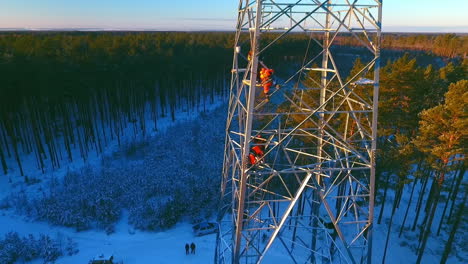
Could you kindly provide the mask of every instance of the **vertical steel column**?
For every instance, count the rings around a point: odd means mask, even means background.
[[[373,100],[372,131],[371,159],[370,183],[369,214],[369,230],[367,235],[368,245],[368,257],[367,255],[368,264],[372,264],[372,250],[374,211],[375,197],[375,181],[376,159],[377,140],[378,106],[379,97],[380,79],[380,66],[381,40],[382,18],[382,8],[383,0],[378,1],[378,10],[377,33],[377,42],[375,46],[375,55],[374,78]]]
[[[243,136],[244,140],[241,153],[242,161],[242,169],[240,181],[240,190],[237,208],[237,214],[236,227],[233,256],[233,263],[239,263],[240,259],[240,250],[242,242],[243,219],[245,203],[247,178],[248,176],[247,172],[248,166],[248,157],[250,150],[250,146],[252,130],[252,123],[254,107],[256,86],[257,82],[259,42],[260,34],[260,27],[262,16],[262,0],[257,0],[255,17],[254,34],[252,46],[252,63],[250,73],[250,78],[247,103],[247,114],[245,122],[246,129]]]
[[[328,0],[323,9],[326,9],[325,20],[325,30],[323,36],[323,50],[321,68],[321,82],[319,100],[320,109],[318,126],[317,151],[318,162],[317,171],[315,177],[315,181],[317,184],[317,188],[311,198],[316,201],[320,200],[320,194],[322,182],[323,143],[324,139],[324,127],[325,123],[324,121],[325,113],[324,115],[325,108],[324,104],[326,100],[326,91],[328,83],[328,64],[329,56],[330,34],[330,24],[331,0]],[[317,237],[318,217],[320,208],[318,204],[314,204],[312,200],[314,214],[315,216],[312,222],[313,229],[312,234],[312,250],[316,251]],[[312,253],[311,263],[316,263],[315,252]]]
[[[328,67],[330,38],[330,34],[329,30],[330,28],[330,24],[331,0],[329,0],[326,5],[326,9],[325,28],[323,43],[322,71],[321,76],[321,87],[320,92],[319,105],[321,106],[320,111],[323,112],[319,114],[320,118],[319,123],[319,132],[318,147],[317,156],[322,157],[323,146],[324,128],[324,113],[323,113],[325,109],[324,105],[326,97],[326,90],[328,83]],[[320,180],[320,176],[321,172],[319,169],[319,173],[317,176],[317,182],[320,186],[321,181]],[[319,158],[319,163],[321,163],[323,159]]]

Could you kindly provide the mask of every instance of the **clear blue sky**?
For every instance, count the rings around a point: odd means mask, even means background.
[[[0,28],[76,28],[131,29],[180,30],[233,30],[235,25],[236,11],[239,0],[0,0]],[[468,0],[385,0],[383,19],[384,31],[423,31],[468,32]]]

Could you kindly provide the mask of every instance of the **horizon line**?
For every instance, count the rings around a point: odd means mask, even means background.
[[[0,27],[0,32],[11,32],[15,31],[34,32],[60,31],[63,32],[236,32],[232,29],[189,29],[185,30],[181,29],[166,29],[144,28],[111,28],[89,27],[66,27],[62,28],[56,27],[24,28],[13,28],[9,27],[3,28]],[[422,31],[414,30],[414,31],[382,30],[382,33],[416,33],[439,34],[468,34],[468,31]],[[346,31],[343,32],[346,33]]]

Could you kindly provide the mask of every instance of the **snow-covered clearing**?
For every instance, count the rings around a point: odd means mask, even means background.
[[[200,237],[194,237],[190,223],[179,223],[174,228],[161,232],[146,232],[135,230],[129,226],[124,216],[117,226],[115,234],[107,235],[102,231],[92,231],[78,232],[69,228],[57,227],[51,226],[45,223],[30,222],[17,216],[5,215],[0,215],[0,235],[2,236],[6,233],[13,230],[25,235],[30,234],[47,233],[54,238],[58,236],[66,237],[70,237],[78,243],[79,253],[73,256],[65,256],[58,259],[56,263],[63,264],[77,264],[86,263],[91,259],[101,254],[113,254],[117,260],[121,260],[126,264],[140,264],[153,263],[160,264],[187,263],[196,264],[211,263],[214,257],[215,243],[215,239],[216,235],[213,234]],[[185,255],[184,244],[192,242],[196,244],[196,255]],[[29,263],[38,264],[43,263],[41,259]]]
[[[59,237],[64,238],[70,237],[78,244],[79,254],[59,258],[56,263],[86,263],[92,258],[101,254],[114,254],[117,260],[122,260],[126,263],[211,263],[214,256],[215,234],[201,237],[194,237],[190,222],[184,220],[171,229],[158,232],[148,232],[137,230],[128,223],[128,212],[123,212],[121,219],[115,226],[115,232],[109,235],[103,230],[94,230],[79,232],[72,228],[53,226],[44,222],[35,222],[23,216],[18,215],[13,209],[0,211],[0,240],[6,233],[14,231],[23,236],[45,234],[53,238]],[[143,162],[144,153],[138,150],[134,153],[128,153],[129,149],[138,148],[147,149],[151,142],[160,138],[170,138],[167,131],[173,127],[179,128],[185,124],[191,124],[192,120],[200,119],[200,115],[206,116],[215,111],[226,112],[223,106],[225,101],[220,99],[206,107],[206,113],[195,111],[178,111],[175,123],[168,117],[158,120],[158,132],[150,128],[146,137],[133,134],[130,126],[120,146],[114,141],[110,142],[102,155],[93,152],[85,163],[79,158],[57,170],[50,170],[43,174],[35,168],[34,157],[25,157],[31,161],[26,163],[25,170],[30,179],[40,179],[40,182],[28,185],[20,175],[16,168],[9,172],[8,177],[0,177],[0,199],[12,193],[24,192],[29,197],[39,196],[48,191],[50,182],[55,179],[61,179],[70,171],[80,172],[84,169],[100,170],[105,166],[112,166],[116,164],[120,166],[137,166]],[[184,245],[193,242],[197,245],[196,254],[186,256]],[[159,154],[164,155],[164,150],[156,149],[150,154]],[[203,153],[190,153],[195,155],[195,157],[203,159]],[[158,173],[162,170],[155,164],[153,173]],[[44,260],[36,260],[31,263],[42,263]],[[222,129],[224,125],[224,121],[218,125]],[[191,130],[181,132],[191,134]],[[193,161],[189,157],[188,161]]]

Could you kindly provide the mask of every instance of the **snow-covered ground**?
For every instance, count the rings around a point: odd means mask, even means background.
[[[122,260],[126,264],[147,264],[191,263],[196,264],[213,263],[216,238],[215,234],[199,237],[194,236],[189,223],[183,222],[168,230],[161,232],[147,232],[135,230],[127,223],[125,216],[116,227],[116,232],[107,236],[104,231],[93,231],[77,232],[73,229],[61,227],[55,227],[45,223],[31,222],[19,216],[3,213],[0,217],[0,237],[13,230],[23,235],[32,234],[47,233],[53,238],[58,236],[69,237],[78,243],[79,253],[73,256],[63,256],[56,263],[65,264],[72,264],[85,263],[94,257],[101,254],[113,254],[117,260]],[[387,254],[386,263],[404,264],[416,262],[416,256],[410,248],[401,244],[407,243],[407,238],[397,239],[397,233],[393,233]],[[387,228],[386,224],[376,225],[374,232],[374,238],[373,263],[381,263]],[[439,242],[435,240],[430,240],[422,263],[440,263],[440,250],[434,250]],[[197,247],[195,255],[185,255],[184,244],[192,242],[196,243]],[[452,256],[447,263],[465,263]],[[43,260],[37,260],[30,263],[40,264]],[[284,259],[274,263],[285,263]]]
[[[0,241],[7,232],[18,232],[20,236],[47,234],[53,238],[71,238],[78,243],[79,253],[73,256],[65,256],[58,259],[56,263],[87,263],[91,259],[101,254],[107,255],[113,254],[117,260],[123,260],[124,264],[139,263],[211,263],[214,257],[215,235],[209,235],[201,237],[194,237],[191,226],[189,222],[183,222],[168,230],[160,232],[147,232],[134,229],[128,222],[128,213],[124,213],[121,220],[115,227],[115,232],[108,236],[103,230],[95,230],[79,232],[71,228],[53,226],[44,222],[36,222],[16,214],[13,209],[0,211]],[[131,125],[126,128],[120,147],[116,139],[108,143],[102,154],[92,151],[85,162],[79,157],[79,149],[74,149],[74,161],[67,164],[59,169],[53,170],[49,167],[44,175],[36,167],[34,155],[23,157],[23,168],[29,179],[40,179],[40,182],[29,185],[25,183],[13,159],[9,159],[9,173],[5,176],[0,177],[0,200],[12,193],[26,192],[28,196],[40,194],[48,188],[49,182],[53,179],[61,178],[70,171],[79,171],[87,167],[99,170],[105,158],[113,157],[134,141],[149,141],[164,134],[168,128],[197,119],[202,114],[201,110],[184,111],[180,110],[176,112],[176,120],[172,121],[170,116],[158,119],[158,131],[148,125],[146,137],[134,135]],[[216,98],[214,102],[203,107],[208,112],[217,110],[226,102],[221,98]],[[197,247],[195,255],[185,255],[185,243],[195,242]],[[43,260],[36,260],[30,263],[43,263]],[[149,120],[147,124],[154,124]],[[139,163],[137,159],[132,163]]]
[[[72,256],[65,256],[58,259],[56,263],[65,264],[79,264],[86,263],[94,257],[102,254],[107,255],[114,255],[116,260],[121,260],[126,264],[141,264],[152,263],[159,264],[188,263],[195,264],[212,263],[214,257],[215,245],[215,235],[213,234],[200,237],[195,237],[192,232],[191,225],[187,223],[179,223],[172,229],[162,232],[146,232],[135,230],[127,223],[126,217],[123,217],[116,227],[116,232],[111,235],[107,235],[102,231],[93,231],[77,232],[73,229],[60,227],[53,227],[46,223],[30,222],[20,217],[8,214],[0,215],[0,235],[2,236],[8,232],[14,230],[23,235],[43,233],[47,233],[53,238],[60,236],[72,238],[78,245],[79,253]],[[197,245],[195,254],[185,255],[185,244],[193,242]],[[43,260],[36,260],[30,263],[37,264],[41,264]]]

